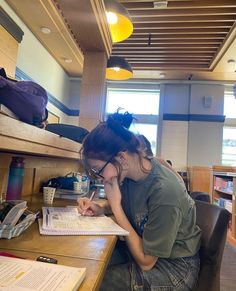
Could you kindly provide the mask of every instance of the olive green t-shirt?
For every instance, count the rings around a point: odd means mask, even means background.
[[[187,192],[185,187],[171,171],[152,158],[152,169],[146,178],[140,181],[136,182],[130,179],[126,178],[121,186],[122,198],[122,206],[131,224],[143,240],[144,254],[165,258],[175,258],[192,256],[197,253],[200,246],[200,240],[201,232],[199,228],[196,224],[196,213],[195,204]]]

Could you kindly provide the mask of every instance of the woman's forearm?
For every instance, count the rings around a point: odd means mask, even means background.
[[[98,205],[102,207],[102,210],[103,214],[109,215],[112,214],[112,211],[110,206],[107,200],[105,199],[101,199],[103,200],[99,199],[101,200],[96,201]]]
[[[124,237],[125,238],[128,248],[136,262],[140,267],[143,271],[149,270],[154,266],[157,260],[157,257],[150,256],[144,254],[143,245],[142,239],[140,238],[130,223],[125,214],[121,206],[119,206],[113,209],[113,213],[115,217],[118,224],[123,228],[128,231],[129,231],[129,235]]]

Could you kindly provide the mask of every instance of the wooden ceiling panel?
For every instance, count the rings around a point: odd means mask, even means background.
[[[134,25],[134,32],[126,41],[112,45],[112,55],[125,57],[130,63],[134,71],[134,78],[157,79],[160,73],[165,73],[167,79],[186,79],[191,75],[193,80],[222,80],[236,82],[236,63],[228,63],[228,59],[236,59],[236,0],[168,0],[167,8],[155,9],[152,0],[118,0],[126,7],[130,14]],[[90,50],[106,50],[108,55],[111,50],[110,37],[105,17],[103,0],[5,0],[9,4],[49,51],[65,69],[70,76],[78,76],[82,74],[83,58],[83,52]],[[47,26],[53,31],[50,39],[39,31],[41,26]],[[72,64],[67,64],[63,61],[65,56],[73,60]]]
[[[154,8],[154,1],[142,0],[120,0],[130,13],[134,27],[134,31],[130,38],[121,43],[114,44],[112,52],[113,55],[125,57],[132,67],[134,71],[141,70],[154,70],[163,72],[164,69],[169,72],[172,70],[188,70],[192,75],[192,71],[207,70],[210,72],[218,68],[217,64],[225,53],[234,39],[236,16],[236,0],[184,0],[169,0],[166,8]]]

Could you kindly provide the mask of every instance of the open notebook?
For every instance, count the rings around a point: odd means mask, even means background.
[[[129,232],[122,228],[117,224],[110,218],[106,216],[89,217],[80,215],[76,207],[43,207],[43,219],[39,220],[39,228],[40,234],[47,235],[119,235],[124,236],[129,234]]]
[[[1,268],[0,277],[0,290],[12,290],[16,291],[29,290],[40,290],[38,291],[49,290],[60,291],[62,290],[73,291],[77,291],[82,282],[85,277],[86,272],[86,268],[81,268],[58,265],[35,261],[28,260],[2,256],[0,256],[0,264]]]

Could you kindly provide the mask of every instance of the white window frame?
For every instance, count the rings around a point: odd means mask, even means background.
[[[223,130],[227,128],[231,128],[236,130],[236,117],[234,118],[227,118],[227,116],[226,116],[224,124]],[[226,155],[228,153],[223,152],[224,148],[223,141],[222,139],[222,164],[229,165],[236,165],[236,158],[231,160],[227,160],[223,159],[223,155],[225,154]],[[226,98],[226,96],[233,96],[235,98],[234,94],[235,94],[233,90],[233,86],[227,86],[225,89],[224,98]]]
[[[133,114],[133,117],[138,121],[134,121],[134,123],[141,124],[152,124],[157,126],[156,139],[156,151],[155,156],[157,153],[157,149],[158,145],[157,141],[159,126],[159,122],[160,102],[160,86],[157,84],[149,84],[127,83],[115,84],[111,83],[107,85],[107,96],[109,90],[121,91],[125,92],[127,91],[131,91],[154,92],[159,94],[159,107],[158,114]],[[106,120],[108,114],[110,114],[106,112],[106,103],[104,113],[105,118]],[[107,97],[106,100],[107,102]]]

